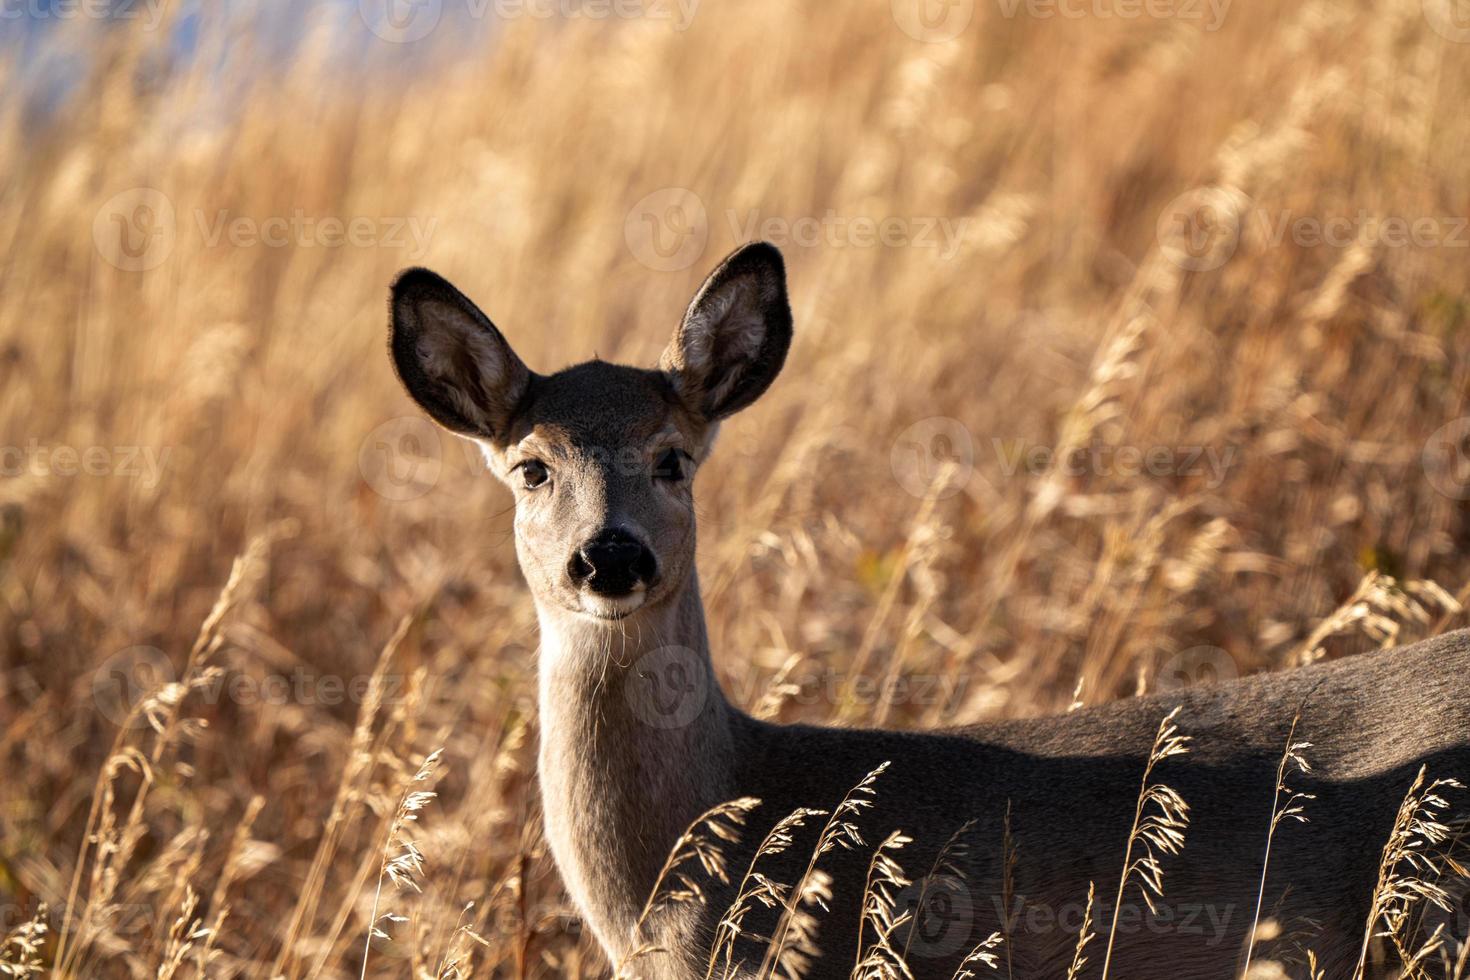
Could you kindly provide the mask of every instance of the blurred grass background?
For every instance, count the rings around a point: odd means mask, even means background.
[[[135,5],[132,16],[12,18],[0,72],[0,696],[0,933],[49,906],[42,958],[67,976],[357,976],[391,811],[425,754],[443,745],[439,796],[420,820],[424,894],[392,895],[392,939],[374,941],[368,975],[599,976],[606,968],[578,929],[538,835],[534,783],[534,615],[514,565],[508,497],[459,445],[422,427],[384,356],[386,285],[401,266],[431,265],[479,301],[533,368],[547,371],[594,355],[652,364],[703,274],[741,239],[832,215],[815,242],[785,242],[798,333],[786,373],[759,405],[730,423],[700,485],[702,573],[717,664],[734,698],[782,719],[922,726],[1034,714],[1353,650],[1464,624],[1453,602],[1412,602],[1387,582],[1355,593],[1365,573],[1436,582],[1462,599],[1470,576],[1465,457],[1470,51],[1434,0],[1236,1],[1222,16],[1045,16],[1001,2],[931,6],[754,0],[636,8],[643,16],[595,18],[571,3],[549,18],[437,2],[391,10],[364,3]],[[945,680],[954,697],[854,697],[854,677]],[[905,243],[871,244],[853,225],[892,219]],[[1348,635],[1325,640],[1313,630],[1346,603]],[[1417,242],[1398,241],[1382,220],[1430,222]],[[1161,453],[1140,472],[1117,452]]]

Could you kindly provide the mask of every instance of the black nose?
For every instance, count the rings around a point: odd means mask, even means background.
[[[618,530],[607,530],[602,532],[582,546],[569,562],[568,572],[573,582],[585,585],[598,595],[609,597],[624,596],[632,592],[636,585],[650,583],[656,572],[656,561],[650,551],[631,534]]]

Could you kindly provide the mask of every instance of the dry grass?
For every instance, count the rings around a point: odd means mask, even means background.
[[[1125,893],[1130,883],[1135,883],[1149,910],[1155,909],[1155,900],[1164,896],[1164,866],[1161,858],[1179,855],[1185,843],[1189,806],[1176,791],[1163,782],[1150,782],[1156,766],[1169,758],[1187,754],[1189,737],[1180,734],[1175,723],[1177,708],[1161,721],[1145,767],[1137,800],[1134,820],[1127,841],[1102,968],[1103,980],[1108,976],[1120,911],[1123,907]]]
[[[165,5],[156,29],[70,18],[28,35],[0,61],[0,447],[0,761],[0,932],[20,976],[39,955],[69,976],[601,976],[608,968],[575,923],[539,835],[533,776],[534,615],[513,563],[507,498],[457,445],[414,429],[383,352],[386,283],[405,264],[433,265],[482,303],[536,369],[600,355],[652,363],[703,271],[743,235],[749,218],[903,219],[907,233],[964,227],[955,249],[852,244],[787,245],[798,334],[787,374],[757,407],[732,422],[698,487],[711,644],[733,698],[783,719],[873,721],[905,726],[1038,714],[1151,689],[1184,651],[1211,646],[1239,674],[1364,647],[1361,621],[1402,623],[1390,643],[1461,625],[1470,554],[1464,475],[1438,465],[1470,390],[1465,233],[1470,49],[1437,35],[1414,0],[1235,4],[1218,32],[1179,19],[1012,18],[986,3],[954,41],[923,44],[899,29],[887,5],[747,0],[702,6],[685,32],[662,21],[512,18],[391,45],[364,31],[351,5],[269,5],[269,32],[242,6]],[[402,916],[364,955],[384,848],[419,759],[443,745],[438,795],[414,829],[422,892],[386,890],[383,906]],[[707,213],[707,247],[678,270],[649,250],[640,200],[671,186],[690,189]],[[365,219],[376,242],[330,246],[302,231],[281,247],[213,239],[221,211],[233,219]],[[1189,190],[1241,233],[1228,262],[1191,272],[1170,204]],[[878,680],[919,675],[963,683],[945,699],[870,695]],[[1140,473],[1105,453],[1079,468],[1049,463],[1030,449],[1159,451]],[[1386,243],[1363,217],[1437,221],[1439,244]],[[1283,218],[1352,221],[1338,245],[1274,236]],[[114,217],[172,230],[126,269]],[[1446,587],[1436,592],[1355,591],[1367,572]],[[118,696],[150,666],[146,699]],[[800,912],[802,895],[761,893]],[[385,462],[419,494],[383,480]],[[143,185],[167,199],[122,198]]]

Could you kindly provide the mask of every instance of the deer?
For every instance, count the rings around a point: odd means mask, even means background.
[[[538,618],[539,787],[547,842],[571,900],[611,962],[646,980],[764,976],[848,977],[877,938],[861,907],[876,840],[898,828],[913,840],[900,857],[913,917],[889,936],[917,978],[951,978],[985,936],[1002,933],[999,954],[1011,976],[1062,978],[1073,961],[1090,886],[1096,890],[1092,929],[1102,934],[1082,974],[1131,980],[1239,977],[1258,917],[1278,924],[1254,949],[1299,971],[1309,949],[1328,977],[1375,974],[1364,940],[1387,837],[1421,766],[1436,776],[1470,776],[1470,631],[1452,632],[1402,648],[1082,708],[1057,717],[998,721],[923,733],[758,721],[727,698],[714,671],[696,565],[695,477],[714,449],[720,423],[750,406],[776,381],[794,335],[784,260],[776,246],[756,241],[732,252],[699,287],[656,366],[635,367],[594,359],[544,375],[530,370],[483,311],[445,279],[421,267],[402,271],[390,289],[390,358],[407,393],[438,426],[475,444],[514,497],[514,548]],[[743,869],[789,885],[810,869],[819,816],[786,828],[794,842],[754,860],[755,850],[785,816],[803,808],[829,813],[875,769],[877,794],[851,812],[863,833],[815,858],[831,891],[812,931],[790,939],[795,894],[755,903],[714,956]],[[1121,876],[1139,811],[1141,781],[1165,718],[1186,734],[1199,724],[1188,754],[1162,760],[1153,773],[1188,805],[1188,826],[1179,853],[1158,855],[1164,895],[1149,897]],[[729,875],[703,879],[699,898],[645,914],[671,848],[710,809],[736,799],[758,799],[737,842],[726,842]],[[1266,870],[1268,825],[1280,804],[1278,765],[1291,737],[1310,744],[1310,771],[1292,775],[1308,818],[1278,827]],[[771,961],[778,932],[800,964]]]

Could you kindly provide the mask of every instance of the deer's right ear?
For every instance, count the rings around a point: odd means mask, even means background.
[[[504,438],[516,409],[529,385],[531,373],[485,314],[446,280],[427,269],[415,268],[402,272],[392,286],[390,350],[398,376],[411,396],[435,421],[457,434],[499,441]]]

